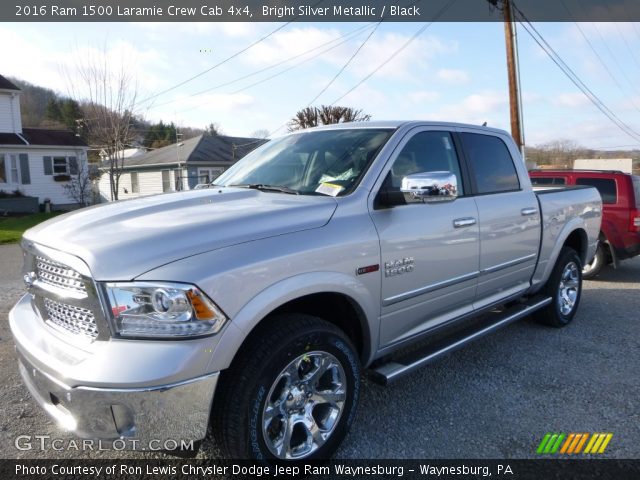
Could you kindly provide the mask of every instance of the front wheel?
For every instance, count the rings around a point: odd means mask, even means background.
[[[341,443],[354,419],[359,396],[360,382],[360,370],[359,359],[348,337],[334,325],[315,317],[299,314],[290,314],[275,318],[250,338],[229,370],[224,372],[214,405],[213,418],[213,432],[225,455],[231,458],[247,458],[270,463],[276,461],[293,462],[328,458]]]
[[[553,327],[564,327],[572,321],[577,311],[581,297],[582,285],[582,267],[580,258],[574,250],[568,247],[563,247],[548,281],[542,291],[553,299],[548,306],[534,313],[534,318],[540,322]]]

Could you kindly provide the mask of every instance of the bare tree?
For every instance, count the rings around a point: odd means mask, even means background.
[[[125,59],[121,58],[117,65],[110,61],[105,46],[96,56],[92,51],[77,62],[75,72],[67,73],[71,94],[81,105],[85,116],[82,120],[83,133],[88,140],[91,148],[104,151],[107,170],[109,175],[111,199],[118,200],[119,182],[124,168],[124,149],[133,143],[136,136],[134,125],[137,94],[137,83],[130,69],[126,65]]]
[[[79,204],[83,206],[89,205],[92,201],[93,191],[93,184],[87,161],[81,161],[75,165],[75,174],[71,175],[71,180],[63,185],[62,186],[63,189],[68,196],[73,199]]]
[[[224,135],[224,133],[221,126],[218,122],[211,122],[205,129],[205,135],[211,136],[215,136]]]
[[[268,138],[270,134],[269,130],[265,129],[259,129],[255,131],[250,135],[250,136],[254,138],[266,139]]]
[[[317,107],[307,107],[297,112],[288,125],[289,131],[293,131],[323,125],[352,122],[369,121],[371,116],[362,112],[362,110],[356,109],[350,107],[334,106],[323,106]]]

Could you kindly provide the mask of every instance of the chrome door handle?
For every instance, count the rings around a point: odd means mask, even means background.
[[[538,213],[538,209],[536,208],[525,208],[521,210],[521,214],[524,216],[526,216],[533,215]]]
[[[453,222],[454,228],[461,228],[474,225],[476,224],[476,219],[472,217],[467,217],[465,218],[455,219]]]

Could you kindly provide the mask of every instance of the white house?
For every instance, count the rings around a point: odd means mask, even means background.
[[[118,200],[167,192],[192,189],[198,184],[211,182],[224,171],[249,152],[267,141],[263,139],[238,137],[201,135],[184,141],[124,159],[124,166],[119,181]],[[99,186],[100,196],[103,201],[111,201],[108,160],[103,163]]]
[[[65,209],[77,207],[78,203],[66,194],[63,185],[79,171],[86,171],[87,154],[88,146],[71,131],[34,128],[22,128],[20,105],[21,90],[0,74],[0,191],[8,192],[21,191],[24,195],[38,197],[40,204],[48,199],[56,209]]]

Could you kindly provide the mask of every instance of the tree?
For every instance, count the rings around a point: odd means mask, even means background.
[[[93,190],[92,187],[92,179],[89,170],[88,164],[85,160],[75,164],[75,174],[71,174],[71,180],[61,186],[67,195],[72,198],[78,203],[83,206],[89,205],[91,203]]]
[[[362,110],[356,109],[350,107],[334,106],[327,106],[323,105],[319,107],[306,107],[296,113],[289,123],[288,127],[290,131],[315,127],[315,126],[341,123],[369,121],[371,116],[362,112]]]
[[[78,120],[82,119],[83,113],[81,108],[78,102],[72,99],[66,99],[62,101],[60,110],[61,114],[61,119],[67,128],[71,129],[75,131],[78,125]]]
[[[45,114],[45,118],[53,122],[62,122],[62,113],[61,109],[60,104],[57,99],[52,97],[48,101],[46,107]]]
[[[205,129],[205,135],[212,136],[217,136],[222,135],[224,134],[222,129],[219,123],[215,122],[211,122]]]
[[[106,155],[106,167],[109,173],[111,200],[118,200],[119,183],[124,167],[124,149],[133,144],[136,134],[133,124],[137,121],[134,112],[137,96],[137,85],[129,69],[125,65],[123,58],[118,66],[111,63],[105,48],[97,54],[90,50],[84,58],[78,60],[73,76],[68,74],[72,97],[80,103],[84,112],[83,125],[85,133],[91,148],[104,151]]]
[[[265,129],[258,129],[251,134],[251,137],[255,138],[266,139],[268,138],[270,134],[269,130]]]

